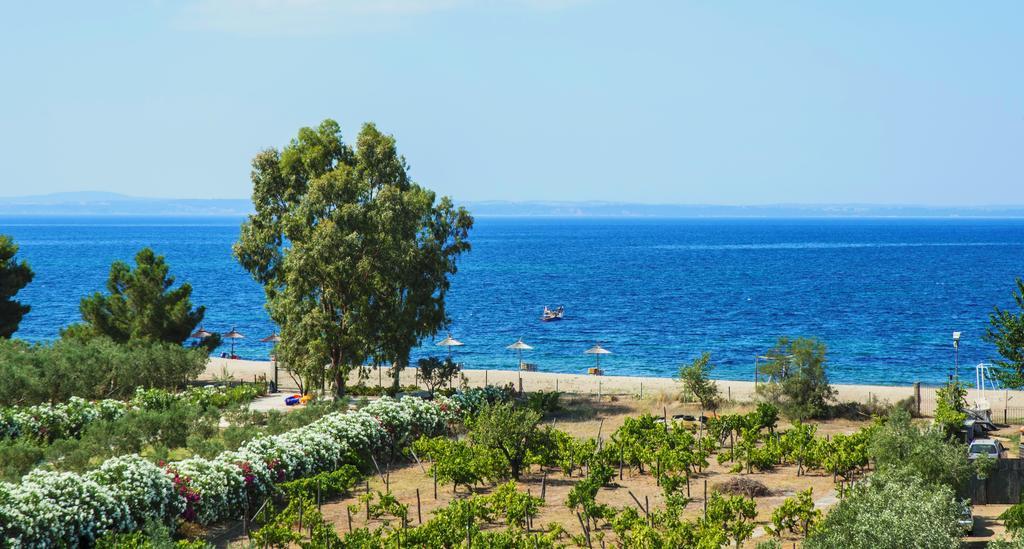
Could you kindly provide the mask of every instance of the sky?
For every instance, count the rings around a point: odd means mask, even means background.
[[[584,200],[694,204],[847,203],[947,205],[1024,205],[1024,3],[1018,1],[964,2],[921,1],[805,2],[542,0],[136,0],[75,2],[8,2],[0,16],[0,197],[74,191],[105,191],[152,197],[243,198],[250,196],[249,161],[260,149],[284,146],[299,128],[335,118],[349,139],[369,120],[396,138],[417,182],[459,200]]]

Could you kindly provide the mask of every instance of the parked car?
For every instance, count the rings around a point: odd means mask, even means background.
[[[968,459],[975,459],[984,454],[996,459],[1001,458],[1004,454],[1004,449],[1001,443],[995,439],[976,439],[970,443],[968,450]]]
[[[975,525],[975,521],[970,500],[963,500],[961,503],[961,513],[958,519],[958,523],[962,528],[964,535],[970,535],[973,533]]]

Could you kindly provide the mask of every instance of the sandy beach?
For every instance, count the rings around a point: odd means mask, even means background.
[[[599,376],[541,372],[521,372],[513,370],[481,370],[467,369],[462,372],[470,386],[521,384],[524,391],[553,390],[578,394],[655,397],[662,395],[673,398],[681,391],[680,383],[670,378],[603,375]],[[223,378],[226,374],[237,380],[251,380],[260,376],[273,379],[273,362],[211,358],[202,379]],[[864,402],[875,399],[892,403],[914,395],[914,386],[848,385],[834,385],[838,400]],[[993,411],[993,419],[1001,419],[1005,408],[1011,409],[1024,406],[1024,391],[988,390],[985,395]],[[748,401],[753,399],[755,392],[754,381],[717,380],[723,397],[736,401]],[[922,413],[928,415],[934,411],[936,388],[932,387],[921,387]],[[388,368],[369,371],[368,385],[389,384]],[[279,368],[278,379],[282,390],[295,390],[297,385],[283,368]],[[416,384],[416,369],[408,368],[401,375],[402,386]],[[970,389],[967,402],[971,403],[982,396],[978,390]],[[350,379],[351,384],[358,384],[358,375],[354,372]]]

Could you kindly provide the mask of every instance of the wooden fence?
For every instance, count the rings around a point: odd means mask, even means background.
[[[976,478],[972,478],[963,497],[969,497],[973,504],[1015,504],[1020,502],[1022,480],[1024,482],[1024,460],[1015,458],[1004,458],[998,460],[993,470],[985,480],[980,480]]]

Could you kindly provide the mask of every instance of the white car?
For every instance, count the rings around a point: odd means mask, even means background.
[[[983,455],[987,455],[995,459],[999,458],[1003,455],[1004,449],[999,441],[995,439],[989,439],[976,439],[971,442],[968,448],[968,459],[975,459]]]

